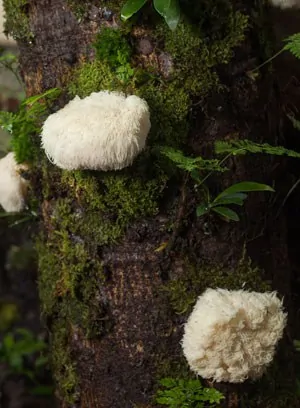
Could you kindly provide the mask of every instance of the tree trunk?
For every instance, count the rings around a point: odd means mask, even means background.
[[[214,141],[220,139],[247,139],[275,144],[280,136],[280,110],[273,78],[267,70],[254,80],[245,74],[266,59],[270,43],[267,8],[242,1],[233,6],[226,0],[197,2],[186,0],[181,3],[187,19],[172,33],[148,5],[136,19],[122,31],[133,51],[131,64],[155,75],[159,80],[150,77],[118,82],[114,89],[143,96],[150,106],[152,127],[147,149],[130,168],[116,172],[68,172],[57,169],[40,153],[33,169],[34,194],[39,198],[42,231],[37,242],[40,269],[39,286],[43,312],[51,333],[53,373],[57,383],[58,397],[64,407],[72,406],[98,408],[157,407],[154,395],[163,377],[192,378],[183,356],[180,344],[185,322],[197,297],[208,287],[245,288],[261,291],[273,288],[283,295],[292,322],[293,312],[291,283],[286,242],[285,220],[282,211],[278,217],[278,201],[263,193],[251,194],[238,223],[227,223],[216,217],[196,217],[195,209],[200,199],[191,179],[170,169],[156,152],[157,146],[165,145],[181,149],[188,155],[212,157]],[[82,97],[108,87],[108,77],[113,71],[108,63],[88,64],[96,56],[92,43],[104,27],[113,28],[121,26],[118,17],[122,2],[62,0],[29,0],[12,11],[13,0],[5,0],[7,28],[19,40],[22,73],[28,96],[56,87],[64,89],[56,109],[76,94]],[[286,346],[280,352],[265,378],[256,383],[237,386],[219,385],[226,396],[225,407],[297,406],[297,400],[290,391],[294,385],[293,361]],[[270,158],[241,156],[228,159],[229,171],[223,176],[209,178],[208,186],[212,192],[220,191],[234,182],[247,180],[272,184],[276,179],[276,190],[280,190],[280,173],[285,163]],[[278,383],[284,394],[279,396]]]

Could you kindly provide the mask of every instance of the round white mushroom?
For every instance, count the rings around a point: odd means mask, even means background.
[[[149,108],[145,100],[133,95],[126,97],[123,93],[104,91],[97,93],[93,93],[82,100],[77,96],[62,109],[47,118],[42,128],[42,145],[49,159],[60,168],[69,170],[82,169],[101,170],[105,171],[122,169],[132,164],[135,157],[144,149],[147,136],[151,127]]]
[[[8,212],[19,212],[23,210],[25,206],[25,199],[27,191],[28,183],[20,174],[20,171],[27,169],[27,166],[23,165],[17,164],[13,153],[9,153],[0,160],[0,203],[4,210]]]
[[[248,292],[243,290],[231,291],[223,289],[208,289],[199,298],[185,326],[182,344],[184,354],[192,371],[204,378],[211,378],[219,382],[241,383],[248,378],[256,379],[262,376],[267,366],[273,359],[277,342],[282,337],[287,318],[287,314],[282,311],[282,302],[277,296],[275,292],[267,293]]]

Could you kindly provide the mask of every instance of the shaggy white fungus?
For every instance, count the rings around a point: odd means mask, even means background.
[[[9,153],[0,160],[0,203],[4,210],[8,212],[20,212],[24,208],[25,204],[25,198],[27,190],[28,183],[25,179],[21,177],[20,172],[22,170],[26,170],[28,166],[17,164],[13,153]]]
[[[203,378],[212,378],[216,381],[223,382],[239,383],[244,381],[248,378],[255,379],[262,376],[268,364],[272,361],[278,340],[282,337],[287,318],[287,314],[283,312],[282,301],[277,297],[276,292],[268,293],[247,292],[243,290],[231,291],[223,289],[207,289],[199,298],[185,326],[182,344],[184,354],[192,370]]]
[[[270,2],[274,7],[278,7],[282,9],[295,8],[300,8],[300,0],[270,0]]]
[[[104,91],[97,93],[93,93],[82,100],[77,96],[62,109],[47,118],[42,128],[42,145],[49,159],[59,167],[68,170],[81,169],[104,170],[104,171],[121,169],[132,164],[135,157],[143,150],[150,127],[150,115],[147,103],[142,99],[133,95],[126,97],[123,93]]]

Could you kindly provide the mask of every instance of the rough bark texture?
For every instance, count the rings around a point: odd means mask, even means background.
[[[216,218],[199,219],[194,215],[197,198],[191,181],[184,178],[181,182],[169,180],[159,201],[158,214],[129,220],[116,244],[97,244],[97,239],[80,233],[79,238],[55,211],[58,200],[70,199],[72,211],[82,210],[88,216],[89,210],[81,196],[85,193],[84,181],[73,180],[61,185],[61,173],[42,158],[35,168],[35,190],[41,200],[41,216],[43,220],[43,241],[40,245],[41,277],[45,268],[45,248],[51,252],[59,265],[66,254],[62,249],[63,243],[54,244],[53,231],[67,232],[68,244],[76,246],[79,241],[88,249],[83,280],[93,281],[92,299],[80,298],[85,310],[78,315],[95,316],[92,333],[83,329],[80,318],[71,319],[72,295],[67,311],[58,305],[69,294],[58,279],[53,284],[56,288],[56,307],[45,311],[55,347],[61,346],[60,357],[62,366],[53,365],[62,405],[96,408],[156,407],[153,397],[160,378],[167,376],[188,376],[180,345],[182,326],[197,295],[208,286],[239,287],[245,282],[248,289],[264,290],[266,286],[262,279],[272,281],[272,287],[284,295],[287,307],[292,311],[291,286],[287,252],[285,219],[281,215],[276,218],[277,208],[269,196],[258,194],[249,198],[242,221],[238,225],[228,224]],[[280,114],[275,87],[271,75],[264,75],[254,81],[244,73],[259,64],[264,52],[261,38],[268,42],[268,32],[257,25],[264,27],[264,10],[260,10],[258,20],[250,20],[253,26],[247,30],[246,37],[236,49],[234,57],[230,63],[217,69],[222,82],[228,87],[228,91],[221,93],[212,88],[205,97],[194,95],[189,111],[191,130],[185,144],[186,150],[193,154],[211,153],[213,142],[217,139],[237,137],[276,143],[280,133],[279,122]],[[52,87],[65,87],[70,79],[73,68],[81,62],[94,58],[90,45],[100,28],[117,24],[108,11],[110,7],[85,1],[68,3],[63,0],[30,0],[23,11],[28,18],[29,29],[33,36],[26,40],[19,38],[22,72],[28,95],[38,94]],[[272,394],[279,383],[278,372],[293,384],[293,364],[286,364],[287,351],[270,371],[267,382],[247,387],[221,387],[227,397],[225,406],[238,407],[241,400],[249,407],[276,407]],[[231,159],[229,176],[222,177],[222,188],[240,180],[253,180],[272,184],[285,164],[258,157]],[[153,22],[138,29],[132,28],[131,37],[135,47],[135,62],[141,66],[153,62],[162,78],[170,64],[170,56],[151,49]],[[297,406],[297,401],[285,394],[279,406]],[[248,265],[248,255],[264,269],[265,273]],[[213,192],[221,186],[220,179],[215,179],[209,184]],[[237,6],[249,16],[253,10],[245,3]],[[245,244],[247,250],[243,269],[239,265]],[[62,106],[68,98],[66,91],[59,102]],[[48,274],[40,284],[41,291],[45,290],[41,285],[51,278]],[[157,251],[164,242],[168,244],[165,249]],[[86,271],[87,265],[91,265],[93,272]],[[78,23],[78,8],[82,20]],[[74,255],[74,263],[79,262]]]

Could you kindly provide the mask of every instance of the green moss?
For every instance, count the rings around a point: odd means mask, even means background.
[[[185,144],[188,133],[190,122],[188,116],[194,97],[204,98],[210,91],[222,89],[217,73],[214,68],[219,64],[228,63],[232,56],[233,48],[243,40],[245,30],[247,26],[247,17],[239,12],[234,12],[230,6],[225,14],[226,20],[221,35],[212,41],[208,41],[206,36],[200,28],[183,23],[173,32],[162,25],[157,27],[154,35],[158,43],[164,43],[164,51],[171,55],[173,62],[173,70],[170,77],[166,80],[151,71],[147,72],[133,67],[129,67],[130,57],[132,53],[126,36],[121,30],[105,29],[99,34],[95,43],[96,54],[100,60],[90,63],[85,63],[76,69],[69,87],[70,94],[84,97],[93,92],[104,90],[114,90],[137,94],[146,100],[150,108],[152,125],[148,145],[163,144],[179,147]]]
[[[78,379],[74,362],[74,357],[73,359],[69,348],[68,337],[70,336],[71,330],[66,321],[61,320],[55,322],[52,329],[51,348],[51,359],[53,367],[53,373],[59,390],[67,403],[72,404],[77,400],[79,394],[78,391]]]
[[[5,13],[4,31],[6,35],[10,35],[16,40],[30,41],[34,37],[30,29],[29,19],[27,13],[28,0],[3,0],[3,5]]]
[[[234,269],[221,265],[217,265],[213,263],[203,263],[196,267],[191,265],[187,267],[186,275],[177,280],[172,280],[166,284],[164,289],[168,296],[171,304],[174,310],[177,314],[186,314],[190,313],[199,295],[208,288],[225,288],[231,290],[236,290],[244,288],[249,290],[260,291],[267,291],[271,289],[270,283],[263,279],[264,272],[257,267],[253,266],[251,260],[246,258],[244,254],[242,258]]]
[[[107,64],[99,61],[94,61],[89,63],[85,63],[75,70],[73,74],[73,81],[69,84],[68,89],[71,96],[75,96],[77,95],[83,98],[89,95],[93,92],[98,92],[101,90],[107,90],[120,89],[121,86],[119,82]]]
[[[163,174],[156,179],[152,178],[135,177],[129,172],[101,174],[86,173],[78,171],[76,172],[64,172],[62,178],[62,183],[66,183],[75,192],[74,200],[78,200],[79,207],[77,213],[73,210],[70,214],[70,218],[67,222],[72,233],[84,237],[91,242],[97,242],[97,246],[108,244],[116,241],[124,232],[127,226],[140,217],[154,216],[158,211],[158,200],[166,178]],[[59,217],[63,220],[66,217]]]
[[[118,29],[114,29],[106,27],[101,30],[101,31],[96,37],[93,47],[96,49],[96,58],[107,63],[111,67],[116,67],[125,63],[129,63],[131,58],[132,51],[130,46],[126,38],[122,32]]]

